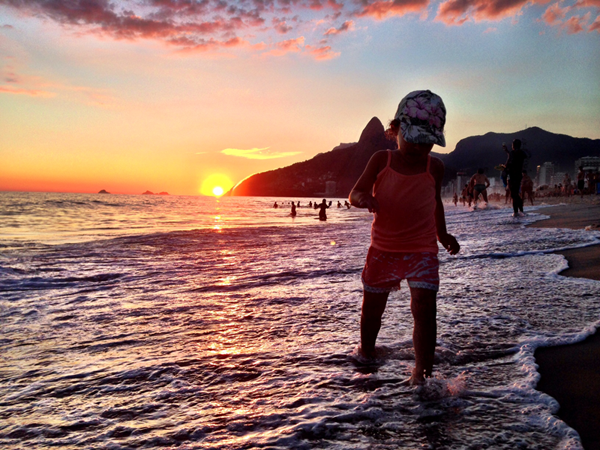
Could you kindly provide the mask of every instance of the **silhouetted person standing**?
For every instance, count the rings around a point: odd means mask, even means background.
[[[523,202],[520,196],[520,190],[522,178],[522,174],[524,162],[527,156],[525,152],[521,148],[521,142],[519,139],[515,139],[512,144],[512,149],[510,152],[504,144],[503,148],[508,155],[508,158],[506,164],[506,168],[508,175],[508,184],[513,202],[513,217],[517,217],[522,214],[524,214],[523,207]]]
[[[580,166],[578,171],[577,178],[577,188],[581,196],[582,199],[583,197],[584,190],[585,184],[585,171],[583,170],[583,166]]]
[[[326,210],[327,209],[329,208],[329,204],[328,206],[326,199],[323,199],[321,204],[318,204],[318,208],[320,209],[319,214],[319,220],[324,221],[328,220],[327,219]]]

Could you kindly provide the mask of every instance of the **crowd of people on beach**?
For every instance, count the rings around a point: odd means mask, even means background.
[[[534,188],[534,182],[525,169],[523,170],[518,192],[521,201],[533,205],[536,198],[581,196],[597,194],[600,181],[600,172],[595,172],[591,170],[586,171],[581,167],[575,180],[572,180],[569,174],[565,173],[562,183],[554,184],[554,186],[544,185]],[[452,202],[457,206],[459,202],[464,206],[477,206],[480,194],[484,202],[492,201],[499,203],[509,204],[513,202],[512,189],[503,178],[505,194],[497,193],[486,194],[489,181],[483,173],[483,169],[479,169],[477,173],[464,186],[459,197],[457,193],[453,195]]]
[[[600,172],[595,172],[591,170],[585,171],[583,167],[580,167],[575,179],[572,180],[569,174],[565,174],[562,182],[551,186],[545,185],[538,188],[535,192],[535,197],[563,197],[580,196],[582,199],[584,195],[589,195],[598,193],[598,186],[600,183]]]
[[[526,160],[530,156],[529,152],[524,152],[521,148],[521,141],[517,138],[513,143],[513,147],[510,152],[504,143],[503,148],[508,155],[507,164],[501,164],[497,168],[502,171],[500,178],[504,186],[504,194],[496,192],[488,195],[486,190],[491,185],[484,173],[484,169],[480,168],[463,187],[459,197],[456,191],[453,196],[452,201],[456,207],[459,202],[464,206],[477,207],[479,196],[486,203],[493,201],[501,203],[503,199],[505,204],[512,204],[514,212],[512,216],[517,217],[524,214],[523,209],[523,204],[528,201],[533,206],[535,198],[552,197],[568,197],[579,195],[582,199],[584,195],[597,194],[600,181],[600,172],[579,167],[576,179],[572,181],[569,174],[565,173],[562,183],[555,184],[555,186],[543,185],[534,190],[534,181],[523,167]]]

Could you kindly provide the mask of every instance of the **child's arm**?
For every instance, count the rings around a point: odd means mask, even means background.
[[[368,208],[369,212],[378,212],[379,206],[376,199],[372,196],[373,187],[379,173],[387,163],[387,150],[375,152],[369,161],[363,173],[352,190],[349,196],[349,200],[352,205],[359,208]]]
[[[431,160],[431,171],[435,180],[436,188],[436,202],[435,217],[437,236],[439,241],[448,252],[453,255],[458,253],[460,249],[460,245],[452,235],[448,234],[446,227],[444,208],[441,197],[441,186],[444,173],[444,165],[439,159],[432,157]]]

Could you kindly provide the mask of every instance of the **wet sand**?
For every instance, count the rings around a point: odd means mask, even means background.
[[[558,416],[579,433],[585,450],[600,449],[600,333],[598,332],[578,344],[536,349],[535,356],[541,376],[537,389],[550,395],[558,401],[560,405]],[[582,199],[551,199],[546,203],[558,203],[564,200],[567,204],[554,206],[536,211],[550,216],[550,219],[537,222],[531,226],[546,228],[600,229],[600,196],[589,196]],[[567,258],[570,267],[560,275],[600,280],[600,244],[588,247],[558,252]]]

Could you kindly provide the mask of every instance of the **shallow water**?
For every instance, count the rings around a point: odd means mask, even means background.
[[[556,275],[567,265],[564,258],[549,251],[598,243],[599,232],[527,228],[523,225],[539,218],[532,209],[526,219],[512,220],[508,209],[471,210],[446,205],[448,228],[460,241],[463,249],[457,258],[440,253],[442,286],[438,298],[438,347],[436,353],[436,378],[417,390],[403,384],[413,366],[412,326],[407,289],[391,295],[379,340],[381,359],[366,367],[355,358],[361,297],[360,273],[369,244],[370,216],[365,210],[330,208],[328,222],[318,222],[315,210],[300,207],[297,219],[289,218],[287,208],[272,209],[274,199],[170,197],[0,193],[0,346],[0,442],[3,448],[114,448],[159,447],[242,449],[246,448],[517,449],[581,448],[576,433],[553,415],[559,407],[551,397],[534,390],[538,377],[532,353],[537,346],[579,341],[595,330],[600,312],[600,282]]]

